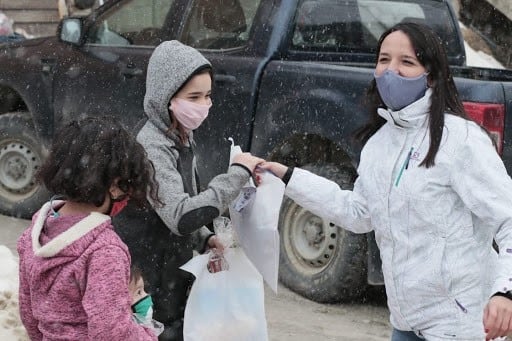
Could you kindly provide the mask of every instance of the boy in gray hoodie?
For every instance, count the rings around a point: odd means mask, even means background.
[[[116,220],[124,229],[117,231],[130,249],[133,263],[145,270],[148,289],[154,299],[154,318],[164,323],[165,331],[160,335],[159,340],[182,340],[183,317],[187,294],[193,278],[179,267],[191,259],[193,249],[202,252],[207,248],[222,248],[219,242],[206,226],[225,211],[230,203],[235,199],[243,185],[248,181],[255,167],[264,160],[245,152],[236,157],[226,173],[217,176],[211,180],[205,191],[199,192],[192,130],[196,129],[206,117],[211,104],[212,67],[209,61],[196,50],[177,41],[167,41],[157,47],[150,58],[147,74],[144,108],[148,120],[137,135],[137,139],[144,147],[155,168],[155,176],[159,186],[160,199],[163,205],[151,201],[152,209],[143,211],[128,207]]]

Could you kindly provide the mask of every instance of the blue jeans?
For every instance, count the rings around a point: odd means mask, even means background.
[[[395,329],[394,328],[392,333],[391,340],[392,341],[422,341],[425,339],[416,335],[414,332],[410,331],[402,331]]]

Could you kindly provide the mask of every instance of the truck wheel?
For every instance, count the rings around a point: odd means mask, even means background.
[[[280,242],[280,281],[290,289],[314,301],[325,303],[351,301],[361,296],[366,288],[366,235],[351,233],[309,212],[285,196],[281,210],[279,220]],[[352,189],[355,173],[353,169],[347,167],[343,168],[328,164],[326,165],[308,165],[303,168],[332,180],[339,184],[342,189]]]
[[[37,140],[35,131],[32,122],[28,113],[10,113],[0,115],[0,213],[22,218],[30,218],[33,213],[39,208],[44,200],[48,198],[48,192],[41,186],[36,183],[34,176],[44,159],[46,154],[46,150],[41,142]]]

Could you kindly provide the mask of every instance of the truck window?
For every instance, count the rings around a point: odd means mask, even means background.
[[[88,32],[87,43],[93,44],[112,45],[143,45],[155,46],[164,40],[163,29],[165,20],[174,0],[130,0],[128,1],[122,1],[112,7],[97,20]]]
[[[374,53],[380,35],[390,27],[399,22],[411,21],[429,24],[441,37],[445,43],[449,55],[456,55],[460,53],[460,48],[457,43],[458,37],[453,25],[448,25],[453,22],[448,16],[447,4],[440,1],[410,0],[347,0],[343,1],[329,0],[301,0],[295,19],[295,26],[291,49],[302,51],[310,51]]]
[[[245,46],[249,38],[250,31],[260,0],[194,0],[192,6],[191,12],[187,20],[182,35],[181,41],[193,47],[200,49],[224,49],[237,48]]]

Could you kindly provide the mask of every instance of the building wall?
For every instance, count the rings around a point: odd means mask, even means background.
[[[29,34],[36,36],[43,36],[54,35],[59,21],[57,6],[57,0],[0,0],[0,10],[10,18],[14,20],[14,29],[23,29]]]

